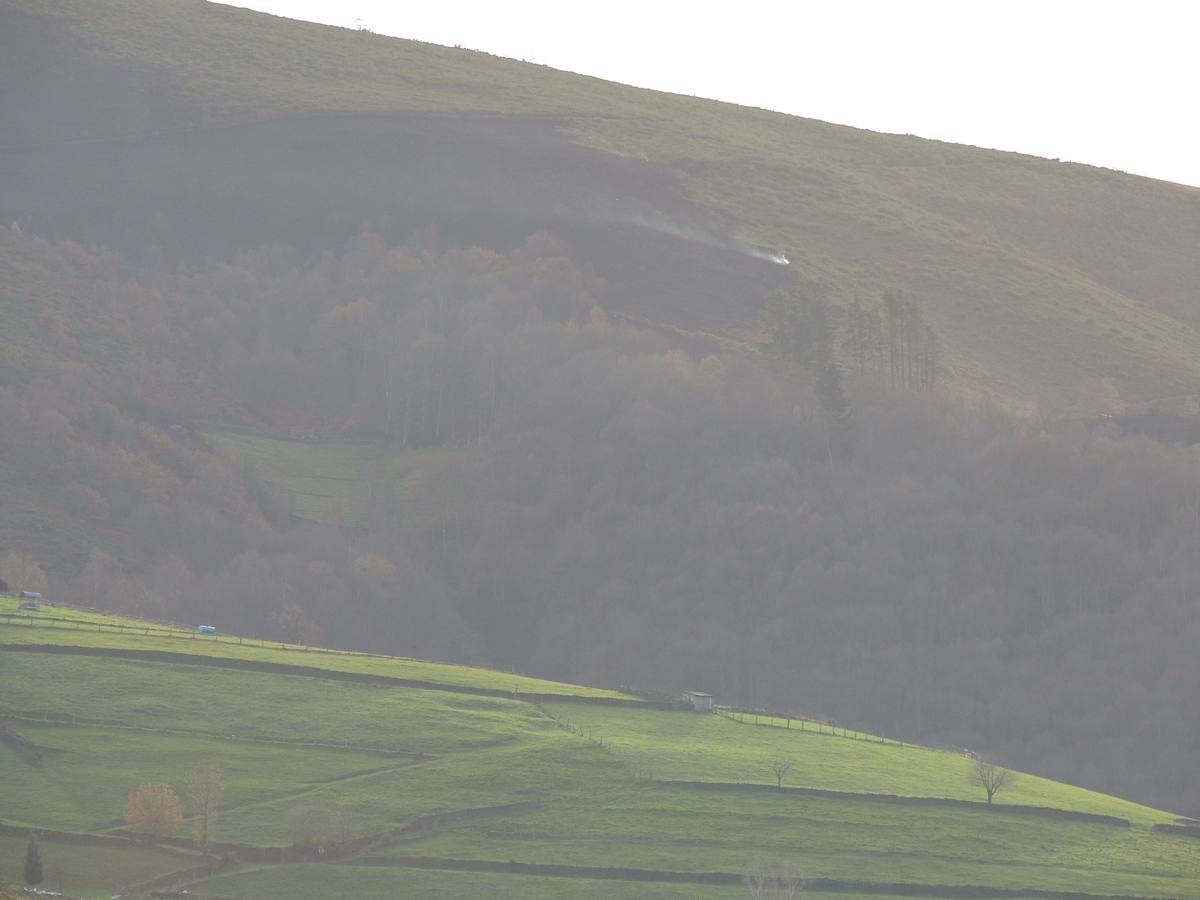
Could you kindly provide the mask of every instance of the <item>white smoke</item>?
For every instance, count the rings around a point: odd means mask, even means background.
[[[777,265],[790,265],[790,262],[784,253],[755,247],[747,244],[737,248],[745,254],[757,259],[761,259]]]
[[[744,241],[725,237],[704,229],[656,218],[636,215],[621,217],[629,224],[648,229],[687,241],[736,252],[777,265],[791,265],[788,259],[783,252],[758,247]]]

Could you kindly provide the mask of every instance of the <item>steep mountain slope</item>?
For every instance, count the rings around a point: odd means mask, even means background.
[[[731,235],[785,251],[803,282],[822,285],[836,304],[899,287],[923,304],[943,344],[945,379],[966,395],[990,397],[1014,409],[1089,413],[1153,404],[1190,411],[1196,392],[1200,217],[1200,192],[1082,166],[862,131],[701,100],[633,89],[479,54],[297,23],[205,3],[114,0],[44,4],[5,0],[1,115],[6,123],[2,213],[72,237],[141,243],[148,239],[218,252],[237,242],[308,229],[344,230],[368,221],[470,223],[463,236],[492,219],[550,221],[613,235],[597,259],[600,275],[625,275],[624,307],[652,321],[731,334],[758,333],[764,297],[777,282],[737,263],[732,249],[713,266],[711,247],[673,254],[656,245],[632,266],[622,264],[653,228],[716,243]],[[169,199],[192,204],[198,221],[172,228],[140,213],[138,195],[151,204]],[[428,176],[429,152],[447,165],[433,174],[431,196],[412,198],[406,188]],[[260,200],[283,188],[288,199],[263,210]],[[309,213],[332,204],[336,210],[314,227]],[[319,112],[342,115],[325,123],[304,117]],[[714,271],[729,277],[707,290]],[[52,201],[48,178],[63,189]],[[165,153],[176,166],[154,165]]]

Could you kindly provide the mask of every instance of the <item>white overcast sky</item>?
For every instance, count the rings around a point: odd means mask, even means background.
[[[359,23],[379,33],[471,48],[636,85],[720,99],[838,123],[1084,162],[1200,187],[1200,2],[1032,0],[843,0],[742,3],[604,0],[587,4],[525,0],[462,2],[447,0],[231,0],[235,4],[291,17],[351,27]]]

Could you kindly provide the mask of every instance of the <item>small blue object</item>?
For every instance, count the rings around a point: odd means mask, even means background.
[[[214,626],[205,624],[198,626],[198,632],[206,634],[216,634],[217,630]]]

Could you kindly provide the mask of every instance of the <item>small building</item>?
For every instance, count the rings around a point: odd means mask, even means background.
[[[40,592],[28,591],[23,591],[20,596],[20,608],[23,610],[38,610],[44,598]]]
[[[684,698],[689,702],[695,711],[704,712],[712,712],[714,704],[712,695],[706,693],[694,691],[687,691]]]

